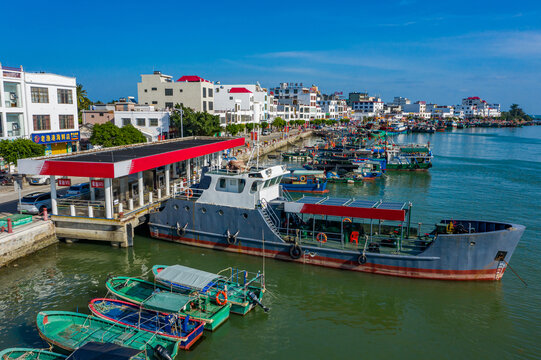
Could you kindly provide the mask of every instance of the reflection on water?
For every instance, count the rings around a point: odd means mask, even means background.
[[[511,261],[511,265],[529,285],[527,289],[509,270],[500,283],[450,282],[406,279],[349,272],[271,260],[265,260],[268,290],[264,302],[272,309],[269,314],[256,310],[243,317],[233,316],[216,333],[208,334],[192,351],[179,355],[184,359],[254,359],[343,358],[356,354],[364,358],[399,358],[407,359],[430,358],[536,358],[541,350],[539,339],[541,284],[538,280],[539,259],[541,255],[539,239],[541,159],[531,157],[541,146],[535,143],[541,136],[541,128],[507,129],[481,129],[479,136],[474,130],[430,135],[404,136],[407,141],[430,141],[436,155],[433,168],[428,172],[393,172],[378,180],[359,184],[329,184],[330,195],[413,201],[414,220],[430,223],[447,216],[507,220],[525,224],[527,229]],[[179,263],[209,271],[216,271],[233,265],[255,272],[264,266],[261,258],[203,249],[155,240],[138,235],[133,248],[119,249],[96,243],[59,244],[40,251],[0,270],[0,348],[15,346],[44,346],[35,329],[35,316],[40,309],[88,312],[87,305],[91,298],[106,295],[105,282],[108,275],[148,276],[152,265]],[[523,146],[523,138],[530,138],[529,153],[514,161],[515,150]],[[537,137],[530,134],[537,130]]]

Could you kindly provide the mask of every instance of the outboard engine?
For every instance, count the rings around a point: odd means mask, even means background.
[[[162,346],[161,345],[157,345],[153,350],[154,353],[153,354],[156,359],[163,360],[173,360],[173,359],[166,349]]]
[[[249,293],[248,291],[248,295],[252,301],[256,303],[258,305],[266,312],[270,311],[270,309],[262,304],[254,293],[250,291]]]

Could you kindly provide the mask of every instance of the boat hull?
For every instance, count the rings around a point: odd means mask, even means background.
[[[62,360],[66,359],[66,356],[61,354],[55,353],[45,350],[40,349],[22,348],[11,348],[0,351],[0,359],[5,360],[16,360],[20,359],[29,360]]]
[[[180,199],[170,199],[162,211],[151,215],[149,224],[151,237],[201,247],[257,256],[265,256],[271,258],[301,263],[362,272],[416,278],[447,280],[500,280],[515,248],[524,230],[523,226],[511,225],[505,230],[463,234],[442,234],[425,250],[417,255],[397,255],[366,252],[366,262],[361,265],[359,258],[363,250],[361,245],[356,249],[340,249],[318,245],[302,244],[302,256],[296,259],[289,254],[293,244],[283,240],[261,215],[258,210],[252,210],[206,204],[200,204]],[[228,231],[232,233],[239,232],[235,243],[229,243],[226,235]],[[178,232],[173,224],[186,224],[184,232]],[[476,228],[490,223],[471,221]],[[506,253],[502,260],[494,259],[499,252]],[[505,224],[491,223],[503,229]],[[201,216],[201,207],[205,208],[205,216]],[[249,219],[250,227],[243,222]],[[263,231],[265,241],[261,240]],[[208,224],[212,224],[211,231]]]

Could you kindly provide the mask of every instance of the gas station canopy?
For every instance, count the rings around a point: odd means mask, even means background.
[[[18,169],[20,174],[67,176],[89,177],[96,178],[117,178],[186,160],[222,151],[244,145],[246,140],[242,138],[192,137],[165,141],[86,151],[69,155],[23,159],[18,160]]]

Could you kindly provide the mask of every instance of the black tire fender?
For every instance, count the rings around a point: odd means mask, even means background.
[[[365,254],[360,254],[362,255],[359,255],[358,259],[358,263],[361,265],[363,265],[367,262],[367,258]]]
[[[297,244],[293,244],[289,249],[289,254],[291,258],[295,260],[300,258],[302,255],[302,251],[301,247]]]

